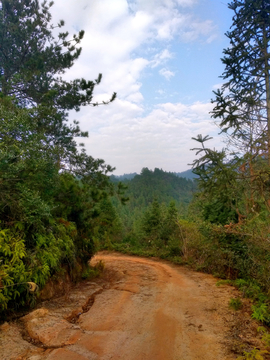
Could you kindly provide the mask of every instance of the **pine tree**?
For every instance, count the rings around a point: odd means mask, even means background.
[[[66,110],[74,109],[78,111],[81,105],[98,105],[92,102],[94,88],[101,80],[101,73],[95,81],[88,81],[84,79],[77,79],[67,82],[60,76],[70,69],[81,53],[82,48],[78,47],[84,35],[84,30],[70,37],[68,32],[59,32],[57,40],[55,39],[52,31],[55,27],[51,23],[50,7],[54,4],[45,1],[40,5],[38,0],[2,0],[0,12],[0,90],[5,95],[14,95],[22,104],[39,104],[49,102],[59,109]],[[62,19],[56,27],[61,28],[65,25]],[[111,102],[115,97],[114,93]]]
[[[87,136],[87,132],[82,132],[75,120],[73,125],[67,125],[67,111],[74,109],[79,112],[81,106],[91,105],[96,106],[100,104],[93,102],[93,93],[96,85],[100,83],[102,77],[100,73],[96,80],[75,79],[71,81],[63,80],[62,75],[75,64],[81,53],[80,43],[84,35],[83,29],[77,34],[70,36],[68,32],[60,31],[55,39],[53,28],[61,28],[65,25],[62,19],[57,26],[52,26],[50,9],[54,2],[47,3],[46,0],[40,4],[38,0],[0,0],[0,95],[5,96],[12,96],[21,107],[35,108],[35,116],[39,118],[37,130],[46,135],[47,143],[56,145],[59,150],[59,161],[67,161],[76,151],[76,143],[73,137]],[[115,92],[109,101],[105,101],[101,104],[107,104],[116,98]]]
[[[225,224],[230,222],[234,222],[238,220],[237,214],[237,210],[241,202],[241,196],[243,192],[243,184],[237,181],[238,175],[238,168],[241,163],[235,158],[228,161],[226,149],[219,151],[210,149],[204,143],[212,138],[208,136],[197,135],[197,138],[191,138],[201,144],[201,148],[194,148],[197,154],[202,154],[199,159],[194,160],[193,165],[194,169],[193,172],[199,176],[198,185],[200,192],[197,197],[201,200],[198,203],[202,211],[203,218],[213,223]]]
[[[161,207],[158,201],[155,199],[148,208],[146,212],[144,213],[142,221],[142,226],[143,230],[147,236],[152,237],[156,239],[160,234],[160,230],[162,225],[162,216]]]
[[[177,209],[174,201],[171,201],[169,205],[166,210],[166,214],[162,226],[161,237],[165,244],[167,244],[170,238],[176,231],[178,227],[177,225],[178,211]]]
[[[234,11],[233,22],[231,29],[226,34],[230,41],[230,46],[223,51],[225,56],[221,59],[225,66],[225,70],[222,77],[226,81],[222,88],[215,93],[216,97],[214,101],[215,107],[212,114],[214,118],[221,118],[220,126],[224,132],[228,132],[232,135],[251,145],[253,152],[262,153],[268,157],[268,164],[270,164],[270,94],[269,72],[270,68],[269,62],[270,54],[269,44],[270,38],[270,3],[266,0],[234,0],[227,6]],[[256,150],[254,150],[254,144],[256,144]]]

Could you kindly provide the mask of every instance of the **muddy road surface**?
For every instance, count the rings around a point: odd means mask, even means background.
[[[34,311],[15,322],[3,324],[0,329],[0,359],[5,360],[171,360],[230,360],[238,357],[230,351],[230,333],[234,315],[228,308],[229,299],[236,296],[236,290],[228,286],[216,287],[216,279],[210,275],[193,272],[183,267],[171,265],[169,263],[142,258],[126,256],[120,254],[100,253],[90,261],[94,264],[101,260],[105,263],[105,269],[101,278],[93,281],[87,281],[70,290],[64,297],[44,302]]]

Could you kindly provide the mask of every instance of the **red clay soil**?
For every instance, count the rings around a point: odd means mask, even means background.
[[[228,303],[231,298],[237,296],[237,291],[229,286],[216,287],[216,279],[210,275],[194,272],[182,267],[164,262],[118,254],[100,253],[93,258],[90,263],[94,264],[101,260],[105,263],[105,270],[101,278],[94,281],[81,283],[64,297],[42,303],[39,308],[16,322],[6,323],[0,327],[0,360],[174,360],[231,360],[237,358],[234,346],[245,346],[241,342],[241,334],[237,329],[236,313],[228,309]],[[256,324],[251,321],[247,312],[244,316],[250,337],[249,341],[252,346],[256,345]]]

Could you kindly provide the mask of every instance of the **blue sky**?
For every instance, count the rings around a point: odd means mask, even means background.
[[[212,0],[70,0],[56,0],[51,10],[54,22],[64,19],[66,23],[66,29],[72,34],[81,29],[85,29],[85,36],[82,42],[82,56],[65,76],[69,79],[80,78],[95,79],[99,72],[103,74],[102,83],[96,88],[95,101],[108,99],[113,91],[117,92],[117,101],[107,106],[93,107],[85,107],[78,113],[70,113],[70,119],[80,120],[81,129],[89,131],[89,138],[83,140],[89,155],[103,159],[109,164],[116,167],[115,174],[140,172],[143,167],[153,169],[157,167],[167,171],[179,172],[188,169],[195,156],[190,149],[196,145],[191,138],[201,134],[214,136],[209,145],[216,148],[224,147],[222,140],[218,135],[218,129],[209,114],[213,106],[210,101],[213,96],[212,91],[220,86],[223,67],[221,62],[222,50],[229,45],[224,33],[230,29],[233,12],[227,8],[227,1]]]

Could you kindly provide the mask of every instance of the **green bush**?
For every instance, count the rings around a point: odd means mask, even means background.
[[[245,352],[244,351],[243,356],[238,357],[237,360],[264,360],[264,354],[268,354],[268,351],[264,350],[254,349],[249,352]]]
[[[28,248],[26,246],[25,235],[24,231],[7,229],[0,229],[0,309],[5,310],[9,304],[10,307],[24,305],[28,304],[31,300],[32,295],[27,291],[27,282],[33,282],[41,288],[44,286],[49,277],[59,270],[61,264],[66,262],[71,266],[75,259],[74,246],[74,240],[76,233],[74,223],[67,226],[57,222],[51,223],[51,232],[36,235],[31,241],[32,246]]]
[[[236,311],[241,309],[243,306],[243,304],[240,298],[232,298],[229,302],[229,307],[234,310],[236,310]]]
[[[268,325],[270,324],[270,314],[269,307],[267,304],[263,303],[259,304],[257,304],[252,306],[252,312],[253,310],[252,317],[253,318],[257,320],[260,321],[265,324]]]
[[[27,286],[26,282],[31,280],[30,279],[31,270],[26,267],[23,260],[26,256],[26,251],[24,242],[19,233],[14,233],[8,229],[0,230],[0,303],[0,310],[3,310],[7,308],[9,301],[15,301],[20,302],[20,297],[22,294],[26,295],[27,290]],[[23,300],[21,304],[25,304]]]

